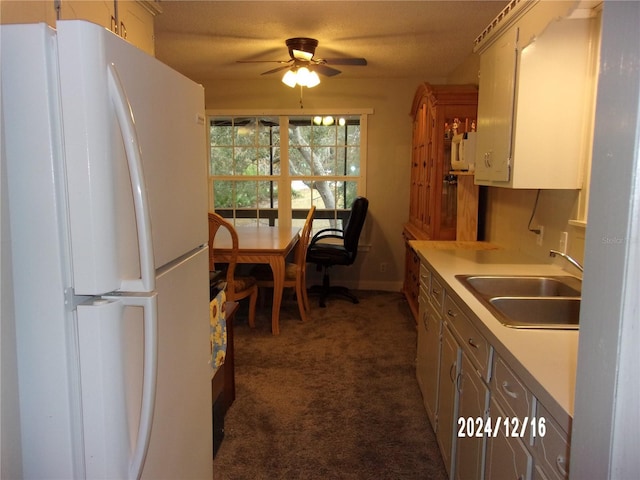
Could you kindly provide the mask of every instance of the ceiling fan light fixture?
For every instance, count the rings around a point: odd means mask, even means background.
[[[320,79],[318,75],[315,71],[310,71],[306,79],[306,84],[307,88],[312,88],[316,86],[320,83]]]
[[[286,85],[292,88],[296,87],[297,81],[297,75],[295,71],[293,70],[288,70],[284,75],[282,78],[282,82]]]
[[[300,67],[297,71],[297,83],[302,86],[307,86],[308,80],[310,76],[310,72],[311,73],[307,67]]]
[[[301,67],[296,69],[288,70],[281,79],[283,83],[292,88],[298,85],[302,87],[312,88],[316,86],[320,83],[320,79],[317,73],[308,69],[307,67]]]

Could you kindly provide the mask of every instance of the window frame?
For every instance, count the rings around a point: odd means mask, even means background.
[[[222,209],[215,209],[213,190],[213,180],[224,180],[263,181],[267,178],[271,178],[276,185],[279,193],[278,198],[277,215],[260,216],[260,218],[269,218],[269,224],[273,225],[277,216],[278,224],[286,227],[291,226],[293,219],[305,219],[308,209],[292,209],[290,194],[281,194],[285,192],[290,193],[292,181],[302,178],[312,180],[316,178],[325,180],[330,179],[355,183],[357,195],[366,197],[367,151],[368,116],[373,113],[373,109],[342,109],[277,110],[270,110],[207,109],[205,113],[206,117],[207,167],[209,210],[225,214],[232,213],[230,217],[235,224],[237,218],[244,218],[236,215],[238,209],[227,212]],[[299,117],[330,116],[360,116],[360,150],[359,175],[349,176],[338,175],[334,176],[291,176],[289,169],[289,136],[288,125],[290,117]],[[210,167],[211,157],[211,146],[209,140],[209,132],[210,118],[215,116],[222,117],[278,117],[280,126],[280,174],[272,176],[255,175],[211,175]],[[348,216],[349,210],[335,208],[333,216],[326,211],[316,210],[315,218],[344,219]],[[255,218],[254,215],[247,218]]]

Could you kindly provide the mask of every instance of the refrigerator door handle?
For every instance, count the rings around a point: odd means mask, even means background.
[[[158,333],[157,298],[157,292],[150,295],[132,296],[122,296],[118,295],[101,297],[106,300],[119,301],[125,306],[137,306],[143,308],[144,336],[143,383],[140,417],[136,442],[129,466],[129,480],[137,480],[141,477],[150,439],[154,413],[157,377]]]
[[[133,112],[115,65],[111,62],[108,69],[108,79],[109,93],[114,106],[124,143],[133,193],[138,241],[141,278],[137,279],[122,279],[120,290],[130,292],[149,292],[155,289],[155,270],[151,229],[150,211],[148,203],[147,192],[142,164],[142,154],[138,140]]]

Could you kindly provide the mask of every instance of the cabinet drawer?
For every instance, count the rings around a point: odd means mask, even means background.
[[[570,445],[568,436],[559,424],[546,410],[542,404],[538,402],[536,409],[536,422],[543,418],[545,419],[546,432],[544,436],[537,435],[534,439],[533,446],[533,450],[536,461],[549,479],[567,479],[569,475]]]
[[[421,313],[424,308],[426,308],[429,303],[429,295],[427,290],[422,286],[421,286],[419,290],[419,295],[418,299],[419,303],[419,309]]]
[[[486,379],[488,370],[489,362],[490,345],[471,322],[468,318],[447,294],[444,301],[444,317],[451,326],[452,329],[459,338],[463,349],[469,356],[472,361],[479,370],[483,378]]]
[[[422,264],[420,266],[419,273],[419,277],[420,287],[425,289],[427,292],[430,291],[430,286],[431,274],[429,270]]]
[[[430,298],[433,305],[439,313],[441,312],[444,299],[444,293],[445,291],[443,287],[436,277],[432,274],[430,276],[431,280],[430,285]]]
[[[500,357],[496,355],[492,371],[491,388],[492,397],[497,397],[509,416],[516,417],[521,421],[530,416],[532,411],[531,406],[532,400],[532,396],[518,377],[511,371]]]

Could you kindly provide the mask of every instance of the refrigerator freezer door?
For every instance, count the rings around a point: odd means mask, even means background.
[[[132,287],[149,269],[144,260],[145,245],[153,245],[153,265],[156,269],[207,242],[207,176],[203,88],[101,27],[82,21],[61,21],[57,23],[60,84],[74,279],[75,294],[99,294],[110,291],[149,291],[151,286],[143,281],[141,287]],[[140,219],[137,201],[146,196],[149,208],[148,220]],[[137,175],[132,165],[132,151],[141,155],[140,183],[135,180]],[[149,222],[153,231],[148,242],[139,228]],[[134,131],[128,128],[122,115],[123,105]]]

